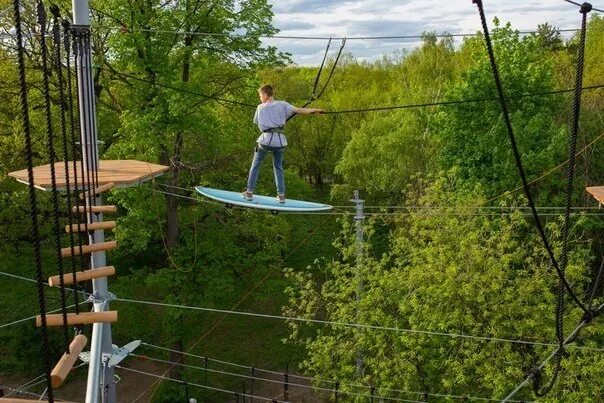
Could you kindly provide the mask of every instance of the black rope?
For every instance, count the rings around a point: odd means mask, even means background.
[[[601,283],[604,276],[604,256],[602,256],[601,261],[600,267],[594,284],[592,290],[587,306],[588,306],[590,310],[593,309],[593,301],[599,288]]]
[[[309,100],[301,107],[305,108],[310,105],[313,101],[317,100],[322,96],[329,84],[334,73],[336,69],[340,58],[346,43],[346,38],[342,38],[342,43],[337,54],[336,58],[325,83],[319,92],[319,94],[316,94],[317,87],[318,85],[327,56],[328,51],[331,43],[331,37],[325,53],[325,54],[314,83],[313,91]],[[290,116],[286,121],[287,122],[297,115]]]
[[[99,186],[99,167],[100,161],[98,153],[98,144],[96,136],[94,137],[95,142],[91,145],[92,161],[95,189]],[[85,44],[85,57],[88,65],[90,69],[92,65],[91,37],[90,30],[86,29],[84,38]],[[85,75],[89,78],[88,83],[89,99],[92,104],[96,103],[96,98],[94,86],[94,79],[92,75]],[[97,133],[96,128],[97,128],[96,115],[93,108],[89,107],[87,109],[90,121],[90,128],[92,129],[92,133]],[[94,205],[96,205],[96,195],[93,194],[94,201]]]
[[[561,275],[558,282],[555,313],[556,317],[556,336],[559,343],[559,347],[554,358],[554,372],[548,384],[540,389],[540,376],[535,377],[534,387],[535,393],[538,397],[543,397],[553,388],[555,384],[562,366],[562,359],[565,353],[564,342],[564,309],[565,285],[563,281],[568,262],[571,203],[573,188],[573,183],[575,168],[576,146],[578,135],[583,77],[587,14],[591,9],[591,5],[585,3],[581,8],[582,20],[580,38],[577,61],[575,87],[572,114],[572,121],[571,132],[569,137],[568,160],[566,176],[565,207],[562,234],[563,241],[561,258],[560,259],[560,269]]]
[[[315,100],[319,99],[322,96],[330,82],[333,75],[336,69],[344,48],[346,43],[346,38],[344,38],[343,40],[342,38],[342,43],[330,72],[329,76],[328,76],[327,80],[319,94],[315,97]]]
[[[25,52],[23,44],[20,8],[20,0],[13,0],[15,29],[17,40],[17,51],[19,74],[20,97],[22,121],[23,129],[25,137],[25,154],[27,163],[28,177],[29,200],[31,224],[31,229],[34,245],[34,264],[36,272],[38,300],[42,326],[40,330],[42,342],[43,365],[45,373],[48,397],[49,402],[54,402],[53,389],[50,374],[51,370],[50,355],[50,349],[47,329],[46,312],[46,306],[44,290],[44,277],[42,267],[40,233],[38,219],[38,207],[35,187],[34,186],[33,163],[33,157],[27,88],[24,55]]]
[[[547,238],[528,185],[521,158],[516,142],[502,85],[499,74],[487,25],[482,0],[473,0],[473,3],[477,4],[484,33],[485,40],[495,83],[498,91],[500,104],[510,141],[517,168],[522,181],[523,188],[534,219],[535,223],[543,244],[549,256],[551,262],[569,294],[578,306],[585,312],[587,312],[586,308],[573,291],[560,268],[550,244]]]
[[[73,170],[75,203],[77,207],[79,194],[78,172],[77,159],[77,146],[76,127],[77,123],[73,97],[74,97],[72,84],[71,59],[71,28],[68,20],[63,20],[64,45],[66,56],[67,84],[68,100],[67,106],[69,114],[71,137],[70,141],[71,145],[72,163]],[[83,247],[86,241],[85,240],[84,232],[78,230],[79,252],[79,267],[80,271],[84,270],[86,266],[86,260],[83,251]],[[81,288],[74,276],[74,289],[78,290]],[[87,235],[88,227],[87,220],[84,220],[84,226]],[[81,217],[86,215],[78,213],[76,216]],[[76,313],[79,313],[79,308],[76,304]],[[86,207],[84,204],[84,214]]]
[[[490,98],[481,98],[462,100],[456,100],[426,103],[399,105],[359,109],[335,111],[327,111],[323,114],[333,114],[356,113],[368,112],[385,111],[428,107],[439,106],[447,106],[461,104],[485,102],[500,101],[500,97],[492,97]],[[536,97],[553,95],[574,92],[574,89],[558,89],[560,90],[555,90],[532,93],[528,93],[509,96],[505,99],[519,99],[531,97]],[[596,85],[583,87],[582,90],[591,90],[604,88],[604,84],[598,84]]]
[[[571,4],[581,7],[582,7],[586,4],[588,4],[590,3],[585,3],[581,4],[571,0],[562,0],[564,1]],[[591,10],[599,12],[603,12],[604,14],[604,10],[602,9],[594,8],[590,5],[591,9]]]
[[[64,270],[61,252],[60,224],[59,219],[60,215],[59,202],[56,179],[55,164],[57,160],[54,144],[54,138],[50,95],[49,82],[50,71],[48,65],[47,59],[46,28],[47,16],[43,1],[38,1],[37,4],[38,23],[40,31],[41,55],[43,82],[43,90],[45,102],[45,117],[46,123],[47,145],[49,156],[51,179],[51,194],[53,209],[52,226],[53,224],[53,238],[60,281],[60,299],[62,311],[65,349],[66,353],[69,353],[69,346],[70,342],[67,321],[67,315],[64,279]]]
[[[289,35],[266,35],[244,34],[213,32],[185,31],[164,30],[152,28],[131,28],[124,26],[106,26],[98,25],[94,27],[97,30],[107,30],[119,31],[120,34],[127,33],[145,32],[161,34],[188,35],[215,37],[226,37],[237,38],[246,37],[276,39],[311,40],[316,40],[321,41],[330,39],[344,39],[344,37],[330,36],[311,36]],[[424,39],[426,34],[415,34],[413,35],[370,36],[345,37],[348,40],[354,41],[358,40],[362,41],[369,40],[395,40],[418,39]],[[429,35],[438,38],[459,38],[474,37],[480,34],[473,32],[468,32],[450,33],[445,32],[441,33],[432,33]],[[540,30],[518,30],[517,33],[522,35],[539,34]],[[572,29],[558,29],[559,32],[578,32],[578,29],[570,28]]]
[[[81,55],[82,43],[80,30],[82,28],[72,26],[71,28],[73,48],[74,64],[74,68],[78,76],[74,81],[75,85],[75,91],[77,95],[76,99],[78,99],[78,111],[80,111],[80,97],[81,87],[79,81],[79,73],[82,67],[81,62],[82,57]],[[82,190],[85,191],[89,190],[91,182],[90,174],[84,163],[85,150],[86,148],[84,136],[82,134],[81,126],[85,125],[85,119],[84,114],[78,114],[80,126],[80,164],[82,179]],[[90,217],[90,207],[88,204],[86,199],[83,199],[83,205],[82,220],[84,224],[86,236],[88,238],[87,242],[90,242],[88,224]],[[72,140],[74,143],[74,149],[76,141],[75,133],[72,133]],[[82,252],[82,248],[80,248],[80,253]]]
[[[317,75],[316,75],[314,83],[312,92],[308,102],[310,103],[314,100],[317,89],[324,66],[327,59],[328,53],[331,45],[332,39],[331,37],[330,37],[320,66]]]
[[[143,78],[138,77],[128,74],[116,71],[115,70],[102,67],[99,67],[99,69],[107,72],[116,76],[118,76],[149,84],[155,86],[170,89],[179,92],[199,96],[203,98],[210,99],[220,102],[228,103],[236,105],[256,108],[258,106],[256,105],[242,102],[205,94],[189,90],[155,82],[150,81]]]
[[[85,131],[82,136],[87,163],[86,168],[89,180],[87,198],[90,206],[96,206],[96,197],[94,197],[94,192],[97,187],[95,170],[96,171],[96,166],[95,153],[96,145],[89,141],[89,134]],[[91,67],[88,56],[90,52],[89,41],[89,29],[86,27],[82,27],[80,49],[80,67],[82,71]],[[83,108],[84,115],[83,117],[85,124],[86,130],[92,132],[93,126],[92,111],[88,104],[84,103]],[[92,86],[88,74],[81,74],[84,98],[92,99],[91,96]],[[94,241],[94,232],[90,236]],[[92,222],[92,214],[90,214],[90,222]]]
[[[458,100],[424,103],[387,106],[369,108],[333,111],[327,111],[323,114],[340,114],[355,113],[372,112],[419,108],[437,106],[447,106],[460,104],[499,101],[499,97],[492,97],[490,98],[479,98],[463,100]],[[217,97],[209,96],[205,94],[163,84],[154,82],[141,78],[113,70],[100,67],[100,68],[108,73],[146,83],[151,85],[169,89],[179,92],[198,96],[209,99],[213,99],[219,102],[231,103],[256,109],[257,105],[240,102]],[[561,89],[508,96],[507,99],[518,99],[554,95],[574,92],[574,89]],[[594,90],[604,88],[604,84],[595,84],[597,85],[586,86],[581,89],[585,90]]]
[[[87,184],[83,187],[84,191],[91,191],[95,189],[94,178],[90,171],[91,162],[91,156],[90,147],[86,133],[89,128],[89,111],[85,104],[79,104],[81,124],[85,129],[81,133],[80,137],[81,145],[81,166],[83,181]],[[74,38],[74,47],[76,70],[78,73],[77,88],[78,96],[85,97],[88,92],[88,81],[81,72],[85,67],[85,62],[84,52],[86,51],[84,38],[88,27],[77,26],[73,26]],[[95,199],[86,197],[83,202],[84,206],[84,214],[85,230],[88,237],[89,244],[94,243],[94,232],[89,231],[88,223],[92,221],[92,211],[91,207],[94,203]],[[82,77],[82,83],[78,80]],[[83,160],[87,161],[86,165]]]
[[[61,18],[58,6],[53,5],[49,8],[53,16],[53,29],[54,62],[58,78],[58,83],[60,106],[61,133],[66,187],[66,197],[68,213],[68,220],[70,228],[69,235],[69,240],[72,257],[75,255],[75,238],[73,233],[74,219],[74,215],[72,209],[72,199],[70,179],[67,131],[67,120],[66,113],[67,103],[65,93],[65,86],[62,68],[61,35],[61,31],[60,22]],[[73,281],[76,285],[76,262],[72,258],[70,261]],[[74,291],[73,295],[75,306],[75,313],[79,314],[79,302],[78,293]]]

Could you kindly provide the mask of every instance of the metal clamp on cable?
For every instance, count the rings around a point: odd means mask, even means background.
[[[89,295],[87,302],[94,303],[101,303],[105,304],[108,302],[115,300],[116,298],[115,294],[108,292],[103,296],[100,296],[97,291],[94,293]]]

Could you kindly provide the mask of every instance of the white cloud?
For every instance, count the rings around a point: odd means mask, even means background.
[[[421,34],[426,31],[457,33],[471,33],[480,30],[480,22],[476,6],[468,0],[435,0],[428,2],[416,0],[326,0],[268,0],[272,3],[277,28],[281,29],[280,35],[297,36],[385,36]],[[485,12],[489,21],[496,17],[505,22],[510,21],[514,28],[521,30],[534,30],[538,24],[547,22],[559,28],[576,28],[580,26],[580,15],[576,7],[558,0],[529,1],[511,0],[504,2],[492,0],[485,2]],[[327,41],[277,40],[273,39],[266,42],[278,46],[280,50],[292,53],[295,62],[306,65],[319,64]],[[385,41],[379,44],[348,41],[347,50],[364,59],[375,59],[386,53],[399,49],[417,46],[417,41]]]

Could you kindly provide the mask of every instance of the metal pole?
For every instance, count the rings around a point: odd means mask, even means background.
[[[253,403],[254,391],[255,369],[253,366],[251,369],[251,377],[252,375],[251,382],[251,390],[250,395],[251,393],[250,399],[250,403]]]
[[[284,377],[284,399],[286,402],[289,398],[288,390],[289,376],[289,364],[287,364],[286,367],[286,369],[283,375]]]
[[[356,296],[357,308],[359,305],[362,293],[363,293],[364,285],[363,277],[361,272],[362,268],[364,252],[363,222],[365,218],[364,211],[364,205],[363,207],[364,200],[360,199],[358,190],[354,190],[353,195],[354,198],[350,201],[354,203],[356,208],[356,214],[354,218],[356,230],[356,265],[357,289]],[[363,377],[364,365],[363,352],[361,348],[358,347],[356,363],[356,372],[358,377]],[[357,312],[357,322],[359,323],[360,309]]]
[[[96,109],[92,71],[90,63],[92,49],[89,47],[82,50],[83,57],[79,62],[79,69],[76,73],[78,82],[79,94],[78,92],[81,133],[82,157],[86,168],[93,176],[98,168],[98,143],[96,119]],[[103,355],[109,356],[112,352],[111,324],[94,324],[93,328],[90,351],[89,369],[87,382],[86,403],[99,403],[99,391],[103,402],[116,403],[116,392],[113,368],[103,364]],[[112,295],[108,292],[107,278],[93,279],[94,311],[99,312],[110,309],[108,301]],[[88,0],[72,0],[73,15],[74,25],[89,29],[90,24]],[[91,262],[92,269],[106,266],[105,252],[92,253]],[[98,230],[89,236],[90,243],[104,242],[104,230]],[[102,221],[102,215],[91,214],[87,219],[89,223]],[[96,197],[95,204],[102,205],[102,197]],[[88,183],[84,188],[90,188],[92,184]],[[90,205],[90,200],[85,201]],[[102,377],[100,371],[104,371]]]

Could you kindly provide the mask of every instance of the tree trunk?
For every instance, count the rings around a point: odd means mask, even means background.
[[[177,247],[179,243],[178,198],[171,195],[166,195],[167,210],[166,211],[166,242],[169,253]],[[173,154],[169,161],[171,168],[171,177],[169,183],[173,186],[179,186],[181,153],[183,147],[184,137],[183,133],[178,132],[175,139]],[[193,36],[187,35],[184,39],[185,53],[183,58],[182,73],[181,79],[183,83],[189,82],[190,76],[190,69],[191,49],[193,42]],[[182,379],[182,367],[178,366],[173,366],[170,371],[170,377],[178,380]],[[185,357],[182,353],[170,352],[170,361],[180,363],[184,363]],[[184,351],[184,342],[179,335],[174,342],[172,349],[178,351]],[[192,29],[187,23],[186,30]],[[190,5],[187,1],[187,13]],[[178,317],[182,322],[182,316]]]

